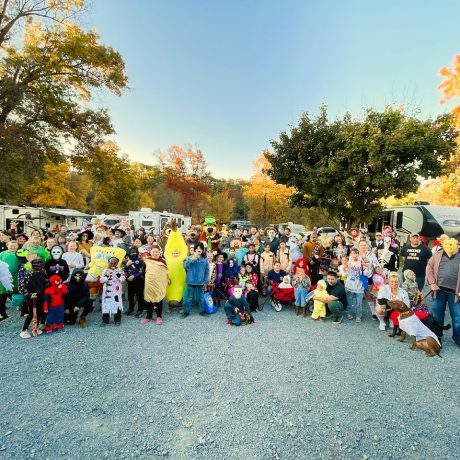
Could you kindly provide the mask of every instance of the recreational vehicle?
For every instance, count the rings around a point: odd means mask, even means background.
[[[10,229],[12,222],[16,227],[17,233],[25,233],[30,236],[32,230],[37,229],[54,232],[61,225],[67,225],[69,231],[79,232],[90,220],[91,216],[87,214],[71,209],[34,207],[7,205],[0,205],[0,229]]]
[[[369,233],[373,236],[376,231],[381,231],[385,225],[391,225],[402,243],[406,242],[410,234],[417,233],[426,237],[429,242],[433,241],[442,234],[457,238],[460,238],[460,208],[447,206],[419,205],[401,206],[386,208],[377,217],[368,227]]]
[[[175,213],[153,211],[149,208],[143,208],[139,211],[129,211],[129,219],[135,230],[143,227],[147,233],[152,232],[156,234],[159,234],[165,225],[172,222],[173,218],[176,221],[178,229],[184,234],[188,231],[188,229],[191,224],[191,217],[185,216],[181,214],[173,214]]]

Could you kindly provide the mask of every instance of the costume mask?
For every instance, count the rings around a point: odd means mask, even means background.
[[[38,271],[43,270],[44,266],[44,263],[42,259],[38,258],[33,260],[32,259],[31,265],[33,269],[33,270]]]
[[[110,268],[114,269],[115,268],[117,267],[119,261],[118,258],[114,257],[111,257],[109,260],[109,264]]]
[[[54,245],[51,249],[50,253],[51,253],[52,258],[57,261],[60,260],[64,251],[62,247],[58,245]]]
[[[62,284],[62,280],[60,276],[56,275],[52,275],[49,280],[51,285],[57,286],[61,284]]]
[[[139,255],[137,248],[131,248],[129,252],[129,259],[133,261],[137,259]]]
[[[73,278],[74,278],[76,282],[80,282],[83,278],[83,274],[81,273],[77,273],[75,274],[74,274]]]
[[[234,289],[233,294],[236,299],[240,299],[242,296],[243,288],[240,286],[235,286]]]
[[[443,242],[442,243],[442,247],[446,254],[450,257],[454,256],[458,251],[458,241],[454,238],[445,238]]]
[[[390,236],[386,236],[384,239],[384,245],[386,246],[390,246],[391,242],[392,241]]]

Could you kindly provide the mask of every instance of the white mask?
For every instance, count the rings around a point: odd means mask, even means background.
[[[52,247],[50,252],[53,259],[56,260],[56,261],[61,259],[63,252],[63,250],[61,246],[56,245]]]
[[[236,299],[240,299],[242,296],[243,289],[240,287],[234,287],[234,290],[233,295]]]

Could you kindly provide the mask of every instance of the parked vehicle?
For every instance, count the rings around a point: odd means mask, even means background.
[[[428,242],[432,242],[443,233],[456,238],[460,238],[460,208],[448,206],[437,206],[426,204],[419,204],[417,205],[399,206],[387,208],[376,217],[368,226],[369,234],[373,237],[376,231],[381,231],[385,225],[391,225],[401,243],[405,243],[410,235],[417,232],[427,238]]]
[[[304,234],[306,230],[304,225],[298,224],[296,224],[292,222],[286,222],[288,223],[284,223],[278,224],[278,231],[282,234],[283,234],[286,227],[290,228],[292,234],[296,235],[300,233]]]
[[[327,234],[328,237],[333,237],[338,234],[338,231],[332,227],[320,227],[317,232],[318,236],[319,236],[322,234]]]
[[[165,225],[172,222],[175,218],[179,230],[184,234],[188,231],[188,229],[191,224],[191,217],[180,214],[170,213],[166,211],[162,212],[154,211],[149,208],[143,208],[139,211],[129,211],[129,219],[135,230],[143,227],[147,233],[152,232],[156,234],[159,234]]]
[[[0,229],[11,229],[11,223],[15,223],[17,233],[25,233],[29,236],[34,229],[39,229],[43,232],[49,231],[54,232],[62,225],[67,225],[69,231],[77,232],[89,222],[92,216],[73,209],[59,208],[49,208],[17,205],[0,205]]]

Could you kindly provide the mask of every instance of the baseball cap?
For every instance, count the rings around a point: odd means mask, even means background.
[[[409,236],[413,237],[419,237],[421,236],[417,233],[414,233]]]

